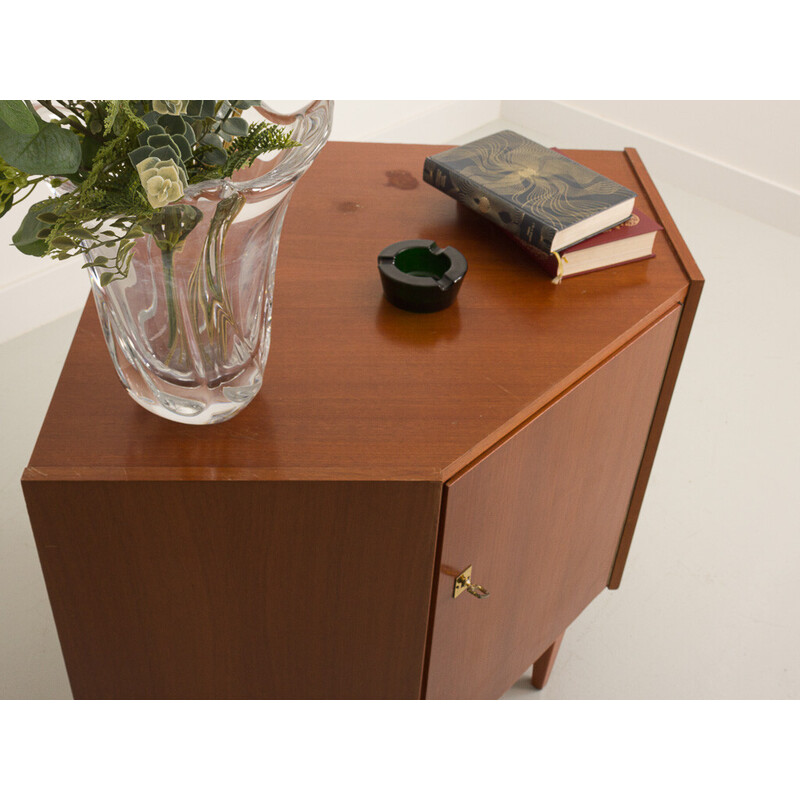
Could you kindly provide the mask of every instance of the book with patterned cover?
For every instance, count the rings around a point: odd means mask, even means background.
[[[507,129],[427,158],[423,170],[423,180],[456,199],[537,248],[546,252],[560,251],[601,231],[613,227],[631,215],[636,193],[561,154]]]

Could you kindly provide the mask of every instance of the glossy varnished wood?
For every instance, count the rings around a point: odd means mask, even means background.
[[[619,588],[652,468],[669,406],[704,284],[704,279],[637,152],[629,147],[625,152],[644,190],[650,198],[655,216],[664,227],[667,241],[685,274],[690,281],[665,376],[636,484],[608,584],[610,590]]]
[[[685,295],[689,282],[664,236],[657,239],[657,259],[553,285],[503,233],[420,180],[424,156],[441,148],[332,142],[299,183],[288,212],[279,253],[272,342],[263,389],[248,409],[225,425],[196,428],[177,425],[148,414],[130,401],[114,374],[93,309],[82,322],[30,465],[51,477],[68,479],[151,478],[156,468],[159,479],[385,479],[446,480],[574,382]],[[462,250],[470,267],[456,305],[435,315],[416,315],[394,309],[383,298],[376,266],[377,254],[391,241],[426,237]],[[584,151],[581,160],[639,191],[646,209],[653,210],[628,159],[620,153]]]
[[[531,683],[535,688],[541,690],[546,686],[555,663],[556,658],[562,642],[564,634],[558,637],[538,659],[534,662],[532,670]]]
[[[677,307],[612,358],[446,486],[442,548],[436,589],[426,695],[430,699],[492,699],[500,696],[606,586],[643,453],[679,317]],[[483,601],[466,594],[453,598],[453,579],[471,564],[473,581],[486,587],[492,593]]]
[[[26,484],[26,498],[72,689],[75,699],[157,698],[331,698],[418,699],[420,692],[441,486],[429,483],[299,482],[38,482]]]
[[[86,309],[22,483],[75,697],[499,697],[535,659],[553,665],[543,654],[603,586],[618,584],[703,280],[635,152],[566,151],[575,158],[639,192],[639,203],[665,226],[651,260],[552,284],[501,231],[421,181],[422,163],[438,147],[331,142],[299,183],[287,215],[278,260],[272,343],[262,391],[238,417],[219,426],[183,426],[155,417],[131,402],[114,374],[91,300]],[[434,315],[398,311],[383,299],[376,255],[394,240],[424,238],[460,249],[470,268],[455,306]],[[492,589],[491,599],[448,598],[453,577],[471,562],[474,580]]]

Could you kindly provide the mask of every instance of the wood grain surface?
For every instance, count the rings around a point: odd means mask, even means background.
[[[238,417],[218,426],[185,426],[152,415],[130,400],[113,371],[91,299],[87,305],[23,480],[23,489],[75,697],[388,698],[500,696],[548,648],[605,584],[620,577],[703,280],[635,152],[564,151],[640,194],[637,203],[666,228],[656,237],[656,258],[555,284],[504,233],[421,180],[422,164],[434,146],[330,142],[294,191],[279,251],[272,342],[262,391]],[[458,248],[470,267],[454,307],[420,316],[396,309],[383,299],[376,259],[391,242],[418,237]],[[472,563],[474,580],[493,590],[491,599],[450,598],[454,575]]]
[[[703,277],[637,152],[628,147],[625,152],[643,188],[650,198],[657,218],[664,228],[667,240],[690,283],[683,305],[681,316],[651,428],[633,495],[608,584],[609,589],[619,588],[652,468],[663,428],[704,285]]]
[[[544,652],[607,584],[644,450],[680,313],[676,307],[612,358],[446,486],[442,549],[435,598],[426,692],[427,699],[497,699]],[[471,564],[472,580],[492,592],[483,601],[466,594],[453,598],[453,579]]]
[[[562,633],[534,663],[532,668],[531,683],[535,688],[541,690],[546,686],[555,663],[556,658],[562,642],[564,634]]]
[[[554,285],[504,233],[421,180],[423,158],[441,147],[330,142],[298,185],[287,215],[278,258],[272,344],[263,389],[247,409],[224,425],[199,427],[174,424],[146,412],[130,400],[113,372],[93,307],[86,310],[31,462],[30,480],[45,476],[55,479],[296,480],[353,479],[446,480],[684,297],[689,281],[664,235],[656,239],[657,258]],[[456,305],[437,314],[419,315],[394,309],[382,296],[376,256],[390,242],[423,237],[462,250],[470,267]],[[640,201],[648,213],[655,213],[628,159],[620,152],[580,151],[581,161],[641,193]]]
[[[420,695],[441,490],[437,483],[291,482],[37,482],[26,483],[25,491],[40,559],[75,699],[417,699]]]

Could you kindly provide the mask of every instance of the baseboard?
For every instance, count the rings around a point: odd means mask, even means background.
[[[661,182],[676,186],[748,216],[800,236],[800,194],[788,188],[641,132],[556,101],[503,101],[500,114],[509,127],[524,128],[532,138],[550,146],[596,149],[621,149],[630,145],[638,150],[656,184]]]

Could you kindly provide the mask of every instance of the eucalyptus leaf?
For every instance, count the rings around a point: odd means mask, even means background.
[[[182,164],[181,160],[180,153],[176,146],[172,144],[154,149],[150,155],[162,161],[167,161],[172,160],[179,164]]]
[[[37,117],[28,107],[23,100],[0,100],[0,118],[6,125],[19,134],[26,136],[34,136],[40,128],[37,122]]]
[[[178,115],[163,115],[158,118],[158,123],[168,134],[184,134],[187,127],[187,125],[183,117]]]
[[[165,129],[160,124],[151,124],[147,130],[140,133],[137,137],[140,145],[145,145],[150,137],[154,135],[166,133]]]
[[[186,114],[191,117],[213,117],[215,109],[216,103],[214,100],[191,100],[187,105]]]
[[[179,147],[168,134],[151,136],[148,140],[148,146],[153,147],[152,155],[162,160],[166,160],[173,159],[177,161],[182,160],[181,152]],[[168,151],[172,155],[167,155]]]
[[[146,143],[153,148],[157,148],[172,145],[172,137],[166,133],[149,136]]]
[[[135,166],[146,158],[149,157],[152,152],[152,148],[147,145],[132,150],[128,155],[131,162]]]
[[[47,248],[45,241],[41,238],[41,234],[46,236],[51,226],[38,219],[38,215],[53,210],[57,204],[57,199],[48,199],[38,202],[30,207],[19,228],[12,238],[12,242],[22,253],[40,257],[45,255]]]
[[[246,134],[249,126],[247,121],[240,117],[233,117],[224,121],[221,127],[224,132],[233,136],[242,136]]]
[[[180,152],[181,159],[185,162],[190,160],[192,153],[190,144],[186,137],[180,134],[173,134],[172,139],[173,143],[177,146]]]
[[[203,136],[200,140],[200,144],[210,146],[216,149],[223,150],[224,143],[221,137],[214,133],[210,133]]]
[[[227,156],[224,150],[220,149],[212,149],[204,152],[201,156],[202,163],[211,166],[220,166],[226,163],[227,159]]]
[[[80,167],[81,157],[81,144],[77,135],[52,123],[42,125],[33,136],[21,135],[0,119],[0,155],[6,162],[29,175],[70,175]]]

